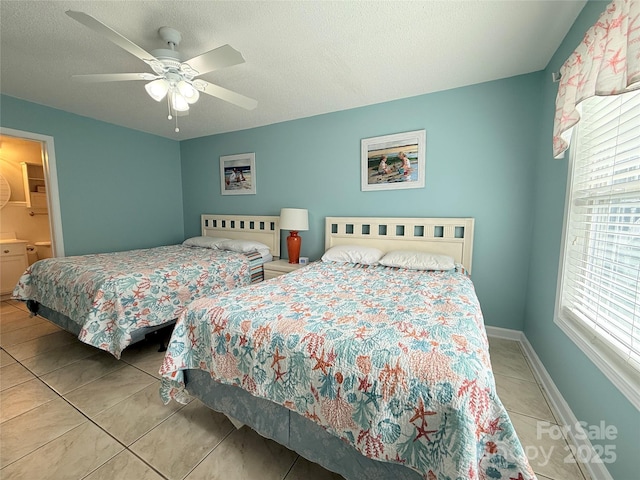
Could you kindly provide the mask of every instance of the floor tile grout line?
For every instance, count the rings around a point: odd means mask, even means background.
[[[185,404],[176,410],[172,412],[166,417],[147,431],[139,436],[128,445],[125,445],[128,450],[130,447],[152,431],[171,418],[186,407],[189,404]],[[122,402],[119,402],[113,406],[108,408],[112,408],[120,404]],[[123,402],[132,397],[131,396],[121,401]],[[99,415],[107,410],[105,410],[95,415]],[[99,427],[108,432],[106,429],[98,425]],[[138,393],[142,391],[141,389]]]
[[[95,422],[76,407],[72,404],[62,397],[59,397],[63,400],[82,415],[85,419],[85,420],[72,428],[51,439],[33,450],[29,452],[14,460],[8,464],[3,467],[3,469],[36,452],[47,445],[48,445],[57,440],[61,437],[89,422],[93,424],[109,435],[113,439],[121,445],[122,445],[125,450],[126,446],[113,437],[113,436],[99,427]],[[113,458],[112,456],[107,462]],[[45,403],[50,403],[50,401]],[[101,467],[104,463],[100,465]],[[42,404],[41,406],[46,404]]]
[[[520,380],[529,383],[533,385],[540,386],[537,382],[528,380],[523,378],[511,375],[509,375],[502,373],[497,373],[494,370],[494,378],[495,380],[495,375],[498,375],[512,379]]]
[[[42,376],[46,375],[55,371],[60,370],[68,366],[83,360],[90,357],[98,355],[100,353],[97,353],[84,357],[59,368],[53,370],[42,374]],[[116,358],[117,360],[136,368],[142,372],[152,376],[156,379],[155,375],[150,374],[136,365],[128,361],[121,358]],[[34,358],[42,355],[47,354],[54,350],[65,347],[65,345],[61,345],[46,351],[21,360],[26,360]],[[27,343],[34,340],[38,338],[42,338],[46,336],[54,334],[59,332],[54,332],[49,334],[41,336],[31,340],[17,344],[11,345],[12,346],[19,345],[23,343]],[[63,332],[67,332],[47,319],[43,318],[45,320],[49,323],[59,328]],[[80,344],[87,345],[90,347],[94,346],[87,344],[76,338],[75,338]],[[103,352],[110,353],[108,351],[96,348],[96,352]],[[13,355],[14,360],[19,361]],[[0,346],[4,350],[6,351],[3,346]],[[24,328],[30,328],[29,326]],[[69,343],[74,343],[73,341]]]
[[[126,447],[127,452],[128,451],[137,458],[150,468],[159,475],[162,479],[167,480],[170,478],[166,476],[150,463],[143,458],[141,457],[135,452],[128,447]]]
[[[532,367],[528,357],[525,350],[520,341],[521,340],[507,340],[514,343],[515,343],[521,356],[523,357],[528,368],[528,369],[532,375],[536,382],[538,382],[538,380]]]
[[[498,376],[507,377],[507,378],[519,380],[539,387],[541,385],[535,380],[535,376],[533,381],[515,376],[502,373],[498,373],[494,371],[493,373],[494,379],[495,381],[495,377]]]
[[[24,343],[30,342],[47,335],[58,333],[58,331],[54,331],[46,334],[15,343],[8,344],[3,342],[3,337],[4,336],[0,335],[0,346],[6,349],[7,347],[11,348],[12,347],[16,347]],[[15,333],[21,330],[26,330],[34,328],[33,326],[28,326],[26,327],[9,332],[5,335],[10,335]],[[46,325],[45,323],[41,325]],[[38,327],[38,325],[35,326]]]
[[[159,471],[149,462],[132,450],[130,447],[154,430],[167,421],[179,412],[185,408],[188,404],[182,405],[182,406],[182,407],[168,415],[168,416],[142,435],[137,438],[128,446],[125,447],[130,452],[159,474],[163,479],[168,480],[168,477],[163,474]],[[223,439],[218,445],[222,443]],[[218,446],[216,445],[214,449]]]
[[[45,324],[42,320],[38,319],[38,321],[30,325],[24,326],[20,323],[30,319],[30,317],[26,318],[28,319],[22,318],[18,318],[11,320],[7,321],[7,324],[3,324],[0,330],[0,336],[6,334],[11,333],[18,330],[28,328],[32,328],[35,326]],[[5,320],[2,321],[5,322]],[[9,330],[6,329],[9,328]]]
[[[58,394],[58,395],[63,396],[67,395],[98,380],[99,380],[110,374],[118,371],[125,367],[124,365],[123,367],[110,371],[83,384],[79,385],[68,391],[64,393],[56,391],[55,387],[49,385],[45,380],[40,377],[38,377]],[[49,375],[57,371],[55,370],[42,375],[42,377]],[[66,365],[68,366],[72,364]]]
[[[538,391],[543,398],[544,402],[552,416],[552,421],[549,423],[558,424],[557,420],[557,416],[552,409],[542,388],[541,385],[536,382],[531,382],[520,379],[516,377],[512,377],[500,374],[495,374],[507,378],[525,381],[527,383],[536,387]],[[545,419],[534,416],[526,413],[522,413],[505,407],[507,411],[531,417],[543,421],[549,421],[549,419]]]
[[[171,480],[159,471],[152,465],[136,454],[136,453],[125,446],[125,449],[117,453],[113,456],[97,467],[93,470],[87,473],[87,474],[80,478],[80,480],[83,480],[101,468],[116,457],[124,452],[127,452],[131,454],[160,476],[164,480]]]
[[[223,438],[195,465],[194,465],[192,469],[187,472],[182,478],[181,480],[183,480],[188,477],[191,473],[213,453],[229,436],[237,430],[235,427],[234,427]]]
[[[59,396],[59,394],[47,384],[43,381],[34,373],[27,367],[19,362],[17,362],[35,376],[34,378],[8,388],[5,390],[8,390],[15,387],[34,380],[38,380],[41,383],[48,389],[52,391],[55,395]],[[53,400],[49,400],[45,402],[27,410],[13,417],[4,420],[0,422],[0,425],[8,421],[18,417],[44,405],[51,402]]]
[[[126,446],[125,449],[118,452],[104,462],[80,477],[79,480],[82,480],[86,478],[101,468],[107,463],[112,460],[123,452],[126,451]]]
[[[532,370],[533,376],[535,380],[535,383],[538,388],[539,389],[544,401],[552,415],[554,419],[554,424],[558,425],[558,416],[550,404],[540,382],[538,380],[531,366],[529,359],[525,355],[525,359],[530,370]],[[532,418],[536,418],[529,415]]]
[[[0,393],[4,392],[4,391],[17,386],[22,385],[34,379],[32,378],[30,378],[30,379],[22,381],[10,386],[3,388],[0,387]],[[14,364],[11,364],[0,368],[4,368],[12,365]]]
[[[580,473],[582,480],[586,480],[586,479],[582,470],[579,465],[580,463],[578,458],[576,458],[575,454],[570,445],[569,441],[563,432],[562,436],[562,440],[563,439],[567,448],[570,453],[571,457],[574,459],[576,467]]]
[[[127,365],[126,365],[122,367],[122,368],[114,370],[103,375],[90,381],[83,385],[75,388],[66,393],[61,395],[62,396],[68,395],[75,391],[79,389],[87,386],[109,375],[119,371],[126,367]],[[125,400],[136,394],[147,387],[151,384],[147,385],[146,385],[138,390],[135,391],[123,399],[124,400]],[[139,371],[145,374],[150,377],[155,381],[159,380],[155,377],[140,369],[136,369]],[[46,375],[53,372],[48,372],[48,373],[42,375]],[[101,412],[98,413],[102,413],[102,410]],[[107,407],[110,408],[112,407]]]
[[[542,385],[542,379],[537,376],[536,372],[531,363],[531,361],[524,348],[524,347],[520,341],[517,341],[519,349],[520,349],[522,354],[531,373],[535,381],[538,385]]]
[[[555,419],[552,420],[536,417],[532,415],[516,411],[505,407],[505,408],[508,413],[512,413],[536,420],[537,421],[543,422],[547,422],[551,425],[555,425],[559,426],[559,425]]]
[[[24,313],[24,310],[14,305],[10,304],[8,304],[4,305],[5,308],[8,307],[19,311],[23,311]],[[4,300],[1,302],[4,303]]]
[[[548,395],[545,391],[545,390],[541,384],[539,384],[539,387],[542,393],[543,398],[547,406],[551,412],[556,422],[556,424],[560,424],[558,422],[559,415],[554,411],[554,409],[549,400]]]
[[[53,370],[38,374],[39,379],[40,378],[63,369],[92,357],[99,355],[97,353],[95,354],[89,355],[85,357],[79,358],[71,362]],[[41,355],[36,355],[38,356],[30,357],[30,359],[31,359]],[[66,346],[62,346],[59,348],[63,348]],[[98,377],[95,379],[101,378],[103,377]],[[50,353],[52,351],[50,351],[46,353]],[[106,375],[109,373],[105,374]]]
[[[42,374],[38,374],[20,360],[16,360],[16,362],[26,369],[56,394],[62,397],[63,395],[56,390],[45,381],[42,377],[59,370],[77,362],[72,362],[64,366],[59,368]],[[85,358],[77,360],[78,361],[83,360],[89,357],[83,357]],[[28,358],[35,358],[36,356]],[[22,360],[28,360],[27,358]]]
[[[555,420],[553,421],[549,421],[548,419],[544,419],[533,416],[529,414],[519,412],[509,409],[505,407],[505,408],[508,413],[512,413],[526,417],[532,419],[543,422],[547,422],[551,425],[555,425],[559,426],[559,425]]]
[[[8,353],[9,353],[6,347],[18,347],[23,344],[31,342],[37,339],[42,338],[60,333],[60,332],[69,333],[62,329],[59,330],[59,331],[46,334],[27,341],[5,346],[6,345],[0,345],[0,347]],[[59,345],[54,348],[40,352],[38,355],[34,355],[23,359],[24,360],[30,359],[45,353],[51,352],[57,348],[67,346],[66,345]],[[76,338],[71,340],[69,343],[73,343],[74,339],[80,341]],[[14,356],[13,359],[19,360]]]
[[[13,360],[15,362],[10,363],[4,366],[12,365],[14,363],[19,363],[17,359],[2,347],[0,345],[0,351],[4,352],[5,354],[10,356]]]
[[[295,465],[299,460],[300,459],[300,455],[298,453],[295,459],[290,467],[281,480],[286,480],[287,476],[290,474],[293,469]]]
[[[157,377],[154,375],[153,375],[146,371],[134,364],[124,361],[124,362],[133,367],[146,374],[151,376],[156,379],[161,381],[162,379],[161,377]]]
[[[119,403],[123,401],[127,400],[138,393],[146,388],[152,384],[148,384],[128,395],[115,404],[108,407],[92,415],[96,416],[113,407]],[[83,387],[78,387],[64,395],[69,395],[77,390]],[[70,402],[65,396],[59,395],[63,398],[68,402]],[[89,382],[83,386],[84,387],[94,382]],[[90,418],[88,413],[86,416]],[[154,380],[158,380],[155,377]],[[109,373],[114,373],[113,371]],[[54,393],[58,394],[57,392]]]

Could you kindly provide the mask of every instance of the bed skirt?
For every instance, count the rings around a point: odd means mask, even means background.
[[[40,316],[50,321],[65,330],[77,336],[81,333],[81,325],[75,322],[67,316],[61,313],[51,309],[33,300],[26,300],[27,307],[32,314]],[[144,340],[146,336],[161,329],[174,325],[176,321],[175,319],[157,326],[144,327],[130,332],[131,336],[131,341],[129,346],[140,341]]]
[[[378,480],[422,480],[422,476],[415,471],[401,465],[369,459],[339,438],[330,434],[314,422],[286,408],[264,399],[255,397],[241,388],[222,384],[212,381],[208,372],[197,370],[184,370],[186,387],[189,393],[200,400],[213,410],[231,417],[250,427],[264,437],[271,439],[297,453],[312,462],[319,464],[328,470],[338,473],[348,480],[360,480],[364,478],[374,478]]]

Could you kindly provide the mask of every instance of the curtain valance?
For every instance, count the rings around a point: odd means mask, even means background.
[[[571,129],[581,119],[577,107],[580,102],[595,95],[604,96],[619,94],[640,88],[640,0],[613,0],[595,23],[586,33],[583,40],[560,69],[561,78],[557,94],[553,136],[553,154],[555,158],[562,158],[564,152],[568,147]]]

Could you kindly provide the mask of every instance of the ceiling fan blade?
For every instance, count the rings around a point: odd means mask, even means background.
[[[245,61],[241,53],[233,48],[229,45],[224,45],[183,62],[185,63],[198,72],[198,75],[222,68],[244,63]]]
[[[102,82],[132,81],[141,80],[153,80],[160,77],[147,73],[117,73],[115,74],[99,74],[77,75],[72,75],[72,78],[76,81],[87,83]]]
[[[204,88],[200,90],[209,95],[216,97],[233,104],[248,110],[254,110],[257,106],[257,101],[248,97],[211,83],[199,80],[200,84]]]
[[[120,34],[93,17],[83,12],[68,10],[65,13],[72,18],[92,30],[104,36],[109,40],[131,54],[144,61],[147,62],[154,60],[154,56],[149,53]]]

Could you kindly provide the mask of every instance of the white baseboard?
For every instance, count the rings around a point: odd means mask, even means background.
[[[486,326],[485,328],[488,335],[492,337],[506,339],[521,342],[524,335],[522,331],[507,329],[500,327]]]
[[[486,326],[487,334],[492,337],[501,338],[520,342],[538,381],[544,388],[554,413],[558,418],[560,425],[575,426],[579,421],[565,400],[530,343],[522,331],[507,329],[499,327]],[[615,480],[603,464],[589,462],[580,464],[588,472],[592,479],[605,480]],[[588,458],[599,458],[588,438],[576,438],[574,428],[567,429],[571,441],[578,451],[588,450],[591,454]]]

